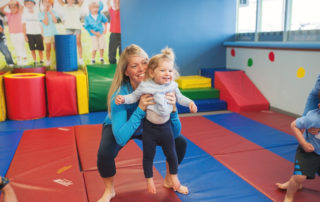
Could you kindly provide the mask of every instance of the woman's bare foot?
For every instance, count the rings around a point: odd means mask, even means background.
[[[111,199],[115,197],[115,193],[114,188],[110,189],[112,190],[106,189],[103,195],[98,201],[99,202],[110,202]]]
[[[166,176],[164,182],[163,186],[167,188],[173,189],[173,190],[178,192],[182,194],[188,194],[189,192],[188,187],[181,185],[177,175],[170,175],[170,177],[168,176]]]
[[[274,184],[280,189],[283,190],[287,190],[289,183],[289,181],[288,181],[284,183],[278,183]],[[300,191],[303,187],[302,185],[302,183],[299,188]]]
[[[153,193],[151,194],[156,194],[156,188],[154,183],[153,178],[146,178],[147,180],[147,188],[148,192]]]

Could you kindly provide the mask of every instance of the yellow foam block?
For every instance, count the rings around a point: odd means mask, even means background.
[[[0,122],[6,120],[6,105],[5,98],[4,85],[3,76],[11,72],[7,72],[7,73],[0,75]]]
[[[79,71],[69,72],[64,72],[75,76],[76,76],[77,95],[78,113],[81,114],[85,114],[89,113],[89,104],[88,89],[87,74],[82,70],[77,70]]]
[[[183,89],[200,88],[210,88],[211,86],[211,78],[209,78],[197,75],[194,75],[190,76],[180,76],[176,81],[178,84],[179,88]]]

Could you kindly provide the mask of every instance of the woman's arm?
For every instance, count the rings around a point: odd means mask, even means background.
[[[178,138],[176,137],[180,136],[181,130],[181,123],[178,116],[178,112],[176,110],[176,98],[175,93],[168,93],[166,94],[166,98],[168,102],[168,103],[173,105],[173,110],[171,114],[170,115],[171,123],[174,136],[174,138]]]

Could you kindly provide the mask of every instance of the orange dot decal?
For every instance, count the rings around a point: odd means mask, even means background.
[[[274,62],[275,58],[274,52],[271,51],[269,54],[269,60],[272,62]]]
[[[231,52],[231,56],[234,57],[235,57],[235,51],[232,47]]]
[[[297,71],[297,77],[299,78],[303,78],[305,75],[305,69],[303,67],[299,67]]]

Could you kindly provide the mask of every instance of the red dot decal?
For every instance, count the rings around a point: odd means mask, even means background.
[[[274,61],[275,57],[274,52],[271,51],[269,54],[269,59],[272,63]]]
[[[231,56],[235,57],[233,56],[235,56],[235,51],[232,47],[231,52]]]

